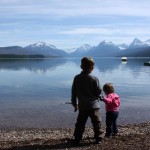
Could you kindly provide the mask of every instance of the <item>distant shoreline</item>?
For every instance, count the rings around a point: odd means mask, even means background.
[[[38,55],[40,54],[34,55],[25,55],[11,54],[0,54],[0,59],[8,59],[15,58],[13,59],[21,58],[19,59],[24,58],[47,58],[43,56],[45,55]],[[53,56],[54,57],[49,57],[51,58],[55,57]]]

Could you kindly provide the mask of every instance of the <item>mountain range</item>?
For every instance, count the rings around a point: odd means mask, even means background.
[[[96,46],[91,46],[87,44],[84,44],[84,45],[77,48],[75,48],[71,50],[65,50],[56,48],[56,46],[52,45],[50,45],[42,41],[32,44],[29,45],[25,47],[15,46],[4,47],[0,47],[0,56],[1,58],[6,57],[31,57],[79,57],[83,56],[102,57],[120,57],[124,56],[131,57],[150,57],[150,39],[144,42],[136,38],[128,45],[126,44],[115,45],[114,43],[105,41],[105,40],[101,42]]]

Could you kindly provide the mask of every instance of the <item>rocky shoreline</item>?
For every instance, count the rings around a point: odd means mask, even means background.
[[[74,129],[73,128],[69,128],[65,129],[64,128],[58,129],[22,129],[4,130],[0,130],[0,149],[4,150],[45,150],[54,149],[77,150],[82,149],[91,150],[95,150],[99,149],[104,150],[122,150],[120,149],[127,150],[125,149],[132,150],[149,150],[150,148],[150,121],[148,122],[137,124],[132,124],[120,125],[119,128],[119,134],[116,136],[110,139],[106,138],[105,137],[101,144],[98,145],[94,144],[93,133],[93,132],[92,128],[86,128],[83,139],[80,145],[75,145],[70,142],[73,138],[73,133]],[[105,131],[104,127],[103,130]]]

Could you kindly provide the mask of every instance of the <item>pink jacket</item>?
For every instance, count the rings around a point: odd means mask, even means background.
[[[106,111],[119,111],[120,101],[120,99],[118,95],[114,93],[110,93],[112,94],[108,94],[105,98],[104,96],[104,101],[106,105]]]

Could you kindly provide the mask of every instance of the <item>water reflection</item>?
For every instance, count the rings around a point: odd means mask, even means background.
[[[56,58],[54,59],[7,59],[9,60],[1,59],[0,62],[0,76],[2,80],[0,85],[1,93],[4,92],[5,94],[7,90],[10,93],[13,91],[22,90],[23,96],[31,95],[33,92],[36,98],[36,94],[40,97],[47,95],[48,90],[49,90],[53,99],[57,99],[57,93],[58,97],[65,96],[65,98],[70,96],[70,90],[73,78],[77,74],[81,71],[80,66],[80,58]],[[117,89],[121,93],[125,95],[126,90],[121,88],[122,86],[131,90],[127,93],[133,94],[129,92],[132,91],[138,95],[140,94],[138,92],[148,95],[145,91],[149,88],[149,84],[150,78],[149,80],[150,68],[142,64],[146,61],[145,58],[136,59],[134,58],[129,58],[127,64],[122,64],[121,58],[95,58],[95,68],[93,72],[100,80],[102,85],[106,82],[110,82],[114,83]],[[133,91],[133,87],[137,87],[137,91]],[[5,93],[2,89],[6,89]],[[60,94],[57,92],[61,90]]]
[[[45,71],[50,69],[53,70],[58,66],[61,66],[67,62],[71,62],[75,64],[77,65],[75,66],[80,66],[80,58],[55,58],[51,59],[0,59],[0,70],[5,69],[17,70],[26,69],[32,71],[40,70]],[[94,58],[95,62],[97,68],[102,71],[113,70],[116,68],[117,68],[122,64],[127,65],[125,66],[131,70],[133,70],[133,66],[136,69],[141,69],[147,66],[144,66],[144,62],[149,60],[149,58],[137,58],[139,59],[133,58],[128,58],[128,61],[124,62],[122,62],[120,58]]]
[[[29,120],[29,124],[26,125],[28,127],[33,127],[38,125],[42,127],[52,127],[52,121],[54,125],[59,120],[61,120],[61,125],[64,126],[65,122],[60,119],[64,119],[68,119],[68,123],[74,125],[73,119],[75,118],[71,105],[61,105],[66,101],[70,101],[70,91],[73,77],[81,71],[80,66],[80,58],[55,58],[53,59],[10,59],[8,60],[0,59],[0,94],[1,98],[0,100],[1,104],[0,109],[0,121],[1,119],[0,127],[5,126],[10,126],[14,123],[14,126],[25,126],[25,120]],[[133,110],[145,113],[140,115],[144,119],[148,119],[144,116],[150,116],[149,112],[150,104],[148,100],[150,97],[149,88],[150,90],[150,77],[149,79],[150,72],[150,67],[144,66],[145,61],[149,60],[149,58],[128,58],[126,65],[122,63],[121,58],[94,58],[95,62],[95,68],[93,72],[100,80],[101,86],[106,82],[110,82],[114,83],[116,91],[121,97],[121,102],[122,122],[128,118],[125,111],[128,111],[128,114],[134,122],[136,119],[136,115],[132,116]],[[46,121],[49,115],[51,116],[45,125],[41,124]],[[101,104],[102,109],[102,113],[104,116],[104,106],[105,105]],[[39,118],[35,117],[38,113]],[[65,118],[63,116],[63,115],[67,117]],[[60,127],[60,124],[57,125]]]
[[[122,64],[127,64],[127,61],[122,61]]]
[[[53,70],[58,66],[60,66],[64,64],[68,60],[64,59],[0,59],[0,70],[4,69],[17,70],[26,69],[32,71],[37,71],[37,73],[40,69],[42,72],[46,72],[49,69]]]

